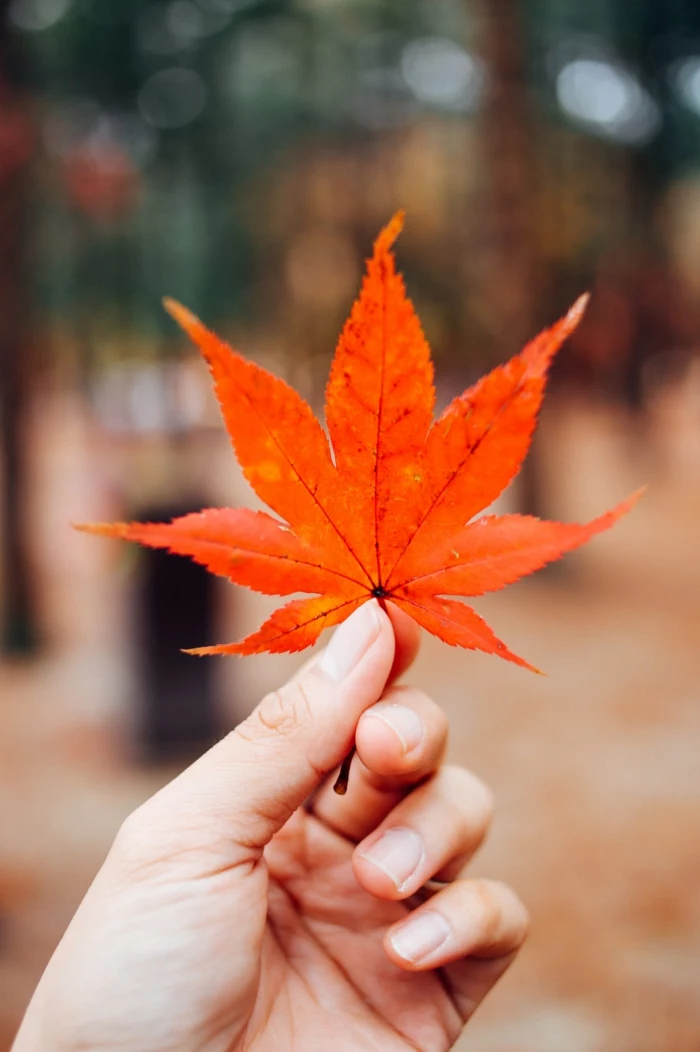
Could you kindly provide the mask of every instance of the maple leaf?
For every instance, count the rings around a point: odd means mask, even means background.
[[[247,509],[209,509],[162,523],[89,524],[78,528],[190,557],[213,573],[267,595],[310,594],[276,610],[260,629],[239,642],[190,650],[195,655],[297,651],[314,644],[324,629],[338,623],[372,597],[393,602],[426,629],[449,644],[491,653],[537,671],[505,645],[474,610],[449,596],[478,596],[517,581],[605,530],[630,509],[638,493],[588,524],[562,524],[519,515],[487,516],[471,521],[494,501],[517,474],[530,445],[552,358],[582,318],[588,297],[580,297],[565,317],[450,403],[435,422],[433,372],[429,348],[390,251],[404,221],[400,212],[377,237],[360,293],[338,342],[326,393],[327,436],[309,405],[287,383],[235,352],[181,305],[166,299],[165,307],[199,348],[211,370],[223,417],[239,462],[250,485],[279,518]]]

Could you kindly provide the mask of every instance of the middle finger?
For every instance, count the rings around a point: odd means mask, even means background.
[[[329,779],[320,789],[313,800],[311,810],[325,824],[348,839],[359,841],[370,833],[392,810],[411,788],[422,782],[438,768],[444,756],[447,744],[448,726],[446,717],[438,705],[417,689],[401,685],[388,688],[379,703],[364,712],[358,724],[356,734],[357,755],[353,761],[348,793],[341,797],[332,790],[334,778]]]

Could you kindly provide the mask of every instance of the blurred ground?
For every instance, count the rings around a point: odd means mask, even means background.
[[[605,410],[560,404],[545,419],[543,452],[559,505],[550,513],[567,518],[592,516],[646,480],[652,487],[634,516],[569,561],[567,571],[531,580],[478,605],[509,644],[546,670],[549,678],[534,677],[489,658],[453,651],[427,637],[412,679],[441,701],[451,717],[453,758],[470,765],[494,787],[499,807],[493,834],[475,869],[511,881],[532,909],[533,933],[521,960],[481,1012],[459,1047],[476,1052],[694,1052],[700,1047],[700,647],[697,472],[700,465],[700,417],[682,386],[659,402],[648,423],[653,440],[645,447],[622,419]],[[45,592],[42,603],[51,646],[38,665],[0,664],[3,733],[0,742],[0,1049],[7,1049],[31,990],[124,816],[173,772],[139,767],[130,760],[131,682],[125,663],[130,582],[112,546],[68,532],[67,520],[104,514],[100,455],[78,414],[56,406],[37,431],[34,465],[37,498],[33,518]],[[286,674],[295,661],[269,657],[224,663],[229,722],[246,711],[262,691]],[[237,609],[236,627],[251,627],[261,606],[247,598]]]

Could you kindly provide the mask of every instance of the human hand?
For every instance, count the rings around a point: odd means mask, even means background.
[[[14,1052],[245,1052],[367,1052],[436,1052],[450,1048],[473,1011],[508,966],[524,937],[528,918],[514,893],[498,882],[465,879],[464,868],[486,833],[492,807],[488,790],[467,770],[443,765],[447,736],[447,721],[435,703],[416,689],[391,684],[410,665],[419,644],[414,623],[390,606],[388,616],[375,601],[365,604],[338,628],[327,649],[278,691],[266,697],[248,719],[126,820],[107,858],[42,978],[15,1043]],[[347,796],[333,794],[331,775],[355,739],[358,748]],[[431,877],[449,883],[410,913],[416,894]]]

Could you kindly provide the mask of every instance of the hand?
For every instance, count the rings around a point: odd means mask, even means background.
[[[526,912],[511,890],[496,882],[465,879],[464,868],[486,833],[492,807],[488,790],[468,771],[443,765],[447,734],[446,719],[434,702],[413,687],[390,685],[412,661],[418,646],[413,624],[392,607],[387,614],[374,601],[361,607],[337,630],[327,649],[284,687],[265,698],[248,719],[126,820],[112,849],[43,976],[15,1044],[15,1052],[244,1052],[416,1052],[437,1052],[451,1047],[471,1014],[511,961],[526,931]],[[330,775],[356,739],[357,749],[347,796],[335,795]],[[449,883],[410,913],[420,888],[432,877]]]

